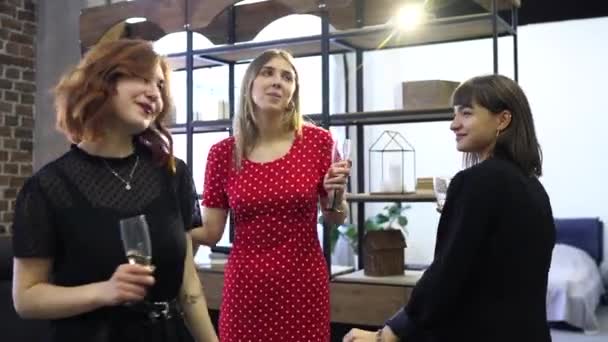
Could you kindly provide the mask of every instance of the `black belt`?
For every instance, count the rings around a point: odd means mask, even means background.
[[[158,301],[160,302],[142,301],[134,303],[127,306],[128,309],[145,315],[149,320],[154,322],[160,320],[166,320],[170,319],[175,316],[180,316],[182,313],[178,300],[174,299],[170,301]]]

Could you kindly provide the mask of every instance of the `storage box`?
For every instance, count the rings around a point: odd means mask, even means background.
[[[453,92],[460,83],[451,81],[439,80],[425,80],[423,81],[411,81],[402,83],[403,109],[408,110],[444,109],[451,107],[451,97]]]

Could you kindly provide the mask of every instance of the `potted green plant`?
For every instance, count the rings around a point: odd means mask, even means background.
[[[408,205],[403,207],[400,203],[393,203],[384,207],[382,211],[373,216],[368,218],[365,222],[365,231],[373,231],[387,229],[398,229],[402,231],[405,239],[407,240],[408,234],[407,226],[408,220],[404,213],[406,210],[412,207]],[[330,234],[331,250],[333,252],[338,239],[342,234],[349,241],[355,253],[358,249],[357,228],[355,224],[349,223],[338,227],[333,227]],[[319,223],[323,223],[322,216],[319,216]]]

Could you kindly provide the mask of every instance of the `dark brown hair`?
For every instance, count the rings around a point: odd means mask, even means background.
[[[161,92],[164,107],[150,127],[138,135],[137,139],[151,151],[155,159],[162,165],[168,164],[171,169],[175,170],[175,163],[173,159],[173,141],[164,124],[172,108],[169,83],[170,70],[166,61],[154,51],[152,44],[146,40],[128,39],[121,39],[114,41],[99,43],[87,52],[78,65],[64,75],[54,89],[57,124],[58,129],[64,133],[72,143],[78,143],[84,140],[95,140],[103,137],[103,126],[108,117],[114,111],[111,99],[115,95],[117,81],[123,77],[137,77],[145,79],[153,78],[155,68],[160,64],[165,80],[165,85]]]
[[[533,118],[530,106],[526,96],[520,86],[512,80],[502,75],[487,75],[472,78],[461,84],[454,92],[452,98],[452,105],[457,106],[471,107],[475,103],[487,109],[492,113],[498,114],[506,110],[511,113],[511,123],[498,136],[492,155],[503,157],[509,159],[517,165],[529,176],[542,176],[542,152],[536,136]],[[465,166],[470,166],[479,162],[480,156],[475,153],[465,153]]]

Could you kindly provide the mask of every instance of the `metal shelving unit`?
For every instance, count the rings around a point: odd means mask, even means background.
[[[368,112],[364,111],[363,96],[364,92],[363,63],[365,52],[372,51],[488,38],[492,38],[493,72],[498,74],[498,37],[513,36],[514,56],[514,79],[518,79],[517,34],[517,1],[513,0],[510,10],[510,23],[498,15],[498,0],[491,0],[491,10],[486,13],[441,18],[428,21],[414,34],[398,34],[396,27],[391,24],[364,26],[364,0],[355,0],[355,29],[330,32],[326,1],[320,0],[317,14],[321,17],[322,34],[318,35],[260,42],[235,43],[235,28],[236,22],[234,6],[230,6],[227,31],[229,44],[198,50],[192,50],[192,33],[190,26],[186,25],[188,35],[187,52],[169,55],[168,58],[174,70],[185,70],[187,74],[187,122],[173,125],[169,130],[174,134],[187,134],[187,164],[192,167],[192,138],[194,133],[230,131],[235,109],[234,78],[235,64],[246,63],[265,50],[271,48],[288,49],[295,57],[322,56],[322,113],[305,116],[326,128],[333,126],[345,126],[348,135],[350,126],[355,127],[356,143],[357,173],[356,188],[360,192],[365,189],[364,164],[364,141],[363,126],[370,125],[448,121],[453,117],[451,108],[435,110],[393,110]],[[229,65],[229,98],[230,120],[194,121],[192,103],[193,69]],[[329,55],[355,52],[356,60],[356,112],[329,114]],[[347,200],[357,208],[359,268],[363,265],[362,252],[366,202],[434,202],[433,194],[393,194],[387,195],[356,193],[347,195]],[[330,267],[329,229],[325,229],[324,239],[324,251],[328,266]],[[189,19],[189,6],[185,6],[185,17]]]

